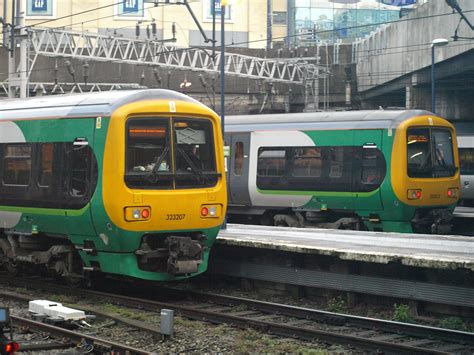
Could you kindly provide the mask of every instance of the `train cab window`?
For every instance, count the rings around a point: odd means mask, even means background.
[[[432,134],[433,166],[433,177],[446,177],[453,176],[456,170],[455,167],[453,151],[453,144],[451,134],[449,130],[443,129],[432,129]]]
[[[173,118],[174,166],[174,176],[176,188],[186,188],[214,186],[217,182],[217,174],[215,156],[215,151],[213,137],[213,127],[211,121],[205,119]]]
[[[409,177],[426,178],[455,176],[456,168],[454,162],[453,148],[451,132],[447,129],[427,128],[412,128],[407,130],[407,173]]]
[[[172,181],[169,176],[171,169],[171,153],[169,129],[169,118],[149,117],[145,118],[133,118],[128,121],[126,128],[126,175],[125,179],[128,185],[132,187],[153,187],[172,188]]]
[[[31,144],[8,144],[4,146],[3,173],[3,183],[6,185],[21,185],[26,186],[30,184],[31,166]]]
[[[127,132],[126,145],[126,168],[125,181],[129,187],[151,189],[162,189],[208,187],[216,184],[219,175],[217,173],[213,135],[213,126],[211,120],[191,118],[138,117],[129,119],[126,128]]]
[[[286,153],[285,149],[277,148],[260,148],[258,153],[257,172],[257,176],[281,176],[285,175],[286,171]]]
[[[234,170],[233,168],[234,175],[239,176],[242,174],[243,162],[243,142],[237,142],[235,143],[234,154]]]
[[[39,186],[44,187],[48,187],[51,185],[52,175],[53,151],[53,143],[44,143],[40,145],[40,154],[39,169],[38,182]]]
[[[322,172],[322,163],[321,148],[311,147],[303,147],[301,148],[294,148],[293,153],[293,164],[292,175],[295,177],[320,177]]]
[[[461,168],[461,174],[464,175],[474,175],[474,148],[459,148],[459,156]]]

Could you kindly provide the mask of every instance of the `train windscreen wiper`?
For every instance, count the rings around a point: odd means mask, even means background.
[[[166,156],[170,149],[168,145],[167,147],[165,147],[161,155],[155,157],[153,163],[154,165],[152,169],[147,175],[147,177],[156,180],[158,179],[158,176],[167,175],[169,175],[169,171],[166,171],[166,173],[163,173],[160,169],[161,164],[163,163]]]
[[[196,165],[188,154],[183,149],[178,146],[175,148],[178,152],[184,159],[191,169],[191,172],[193,172],[195,177],[201,182],[208,182],[210,181],[208,176]]]

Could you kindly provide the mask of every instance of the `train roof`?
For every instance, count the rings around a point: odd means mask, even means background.
[[[87,117],[110,116],[112,112],[119,107],[133,102],[156,99],[157,100],[179,100],[203,105],[196,100],[186,95],[174,91],[162,89],[146,89],[144,90],[135,90],[113,91],[89,93],[34,97],[25,99],[10,99],[0,100],[0,121],[5,120],[45,118],[57,117],[61,118],[76,117]]]
[[[298,113],[278,114],[247,115],[225,116],[225,126],[226,132],[243,132],[263,130],[293,130],[316,129],[384,129],[395,128],[402,122],[413,117],[423,115],[435,115],[431,112],[422,110],[372,110],[370,111],[351,111],[329,112]]]

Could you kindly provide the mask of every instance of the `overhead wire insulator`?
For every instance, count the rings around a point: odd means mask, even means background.
[[[73,67],[71,62],[68,60],[66,60],[65,63],[68,71],[71,76],[72,76],[74,80],[75,82],[75,71],[74,67]]]
[[[172,24],[172,36],[174,40],[176,37],[176,25],[174,21]]]
[[[151,28],[153,37],[156,37],[157,31],[157,26],[155,22],[154,23],[154,19],[153,22],[151,24]]]
[[[139,23],[137,23],[135,29],[136,37],[139,38],[140,36],[140,27]]]
[[[87,85],[89,75],[89,71],[90,67],[89,63],[86,61],[83,65],[83,76],[85,85]]]
[[[150,39],[150,28],[147,24],[146,30],[147,38]]]
[[[153,74],[155,78],[156,82],[157,80],[158,85],[161,85],[162,79],[160,75],[159,70],[157,68],[153,68]]]
[[[202,86],[205,88],[209,85],[208,84],[203,75],[201,73],[200,75],[199,73],[198,78]]]
[[[57,85],[59,81],[58,76],[58,63],[56,58],[55,62],[54,73],[54,79],[55,85]]]

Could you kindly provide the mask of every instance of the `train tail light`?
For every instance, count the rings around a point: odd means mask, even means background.
[[[17,342],[13,341],[9,342],[7,342],[2,344],[1,347],[1,354],[13,354],[19,350],[20,348],[19,344]]]
[[[450,198],[457,198],[459,196],[459,192],[458,188],[448,188],[447,192],[447,196]]]
[[[407,191],[407,198],[410,200],[416,200],[421,198],[422,194],[422,190],[418,189],[411,189]]]
[[[220,205],[202,205],[201,208],[201,217],[204,218],[216,218],[221,216],[222,214],[222,206]]]

